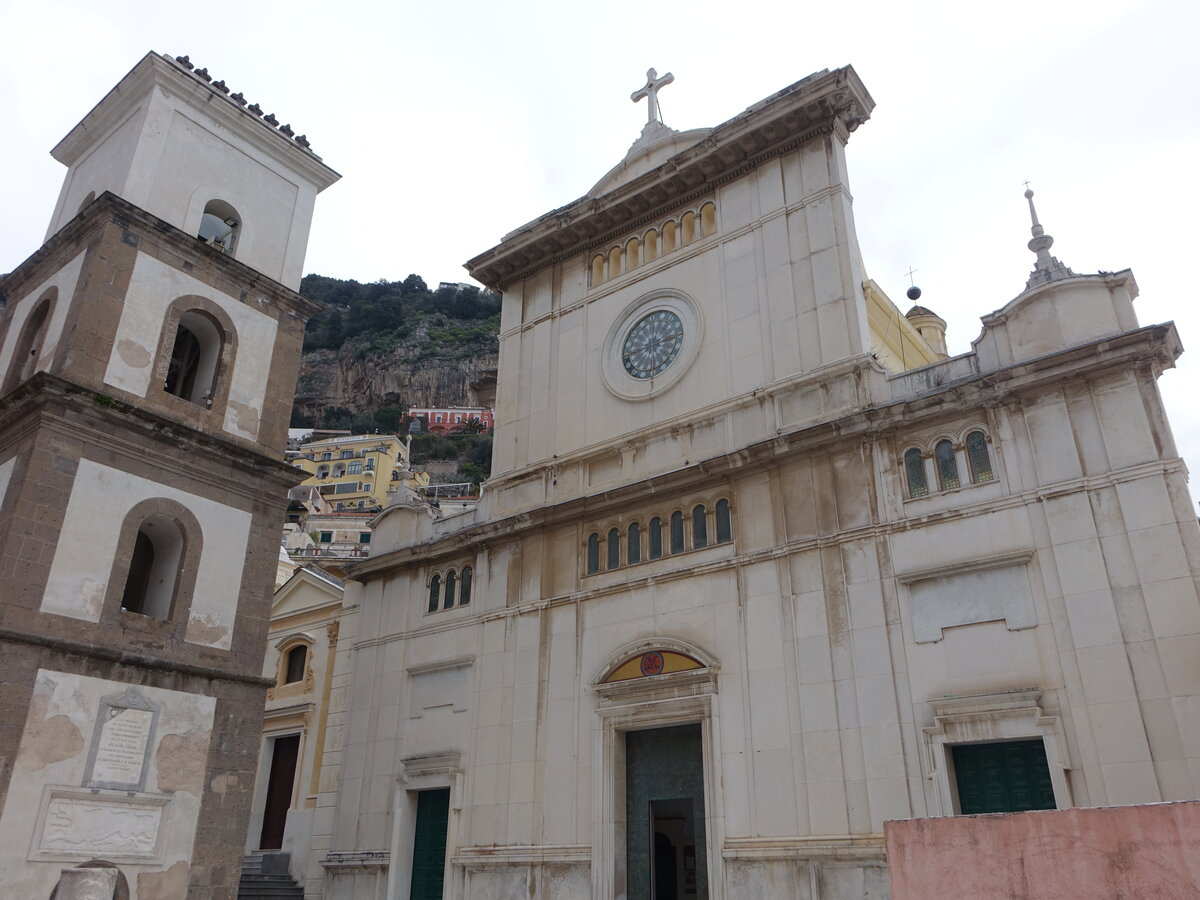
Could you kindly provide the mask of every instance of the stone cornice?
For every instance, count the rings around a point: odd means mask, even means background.
[[[287,314],[307,319],[324,309],[324,305],[303,296],[250,266],[223,253],[137,206],[110,192],[105,192],[53,235],[37,250],[8,274],[0,278],[0,300],[16,301],[84,248],[94,234],[111,222],[128,231],[132,237],[158,241],[178,249],[182,255],[203,258],[211,263],[231,282],[239,285],[247,293],[267,296]]]
[[[205,112],[225,127],[289,169],[303,175],[321,190],[339,179],[340,175],[324,163],[319,156],[245,109],[167,55],[150,52],[132,68],[52,150],[50,155],[65,165],[70,166],[135,110],[137,102],[150,96],[156,87]]]
[[[90,446],[106,447],[123,455],[144,459],[186,478],[203,478],[214,487],[282,511],[287,505],[287,490],[300,482],[302,474],[292,466],[253,449],[242,442],[221,439],[50,373],[39,372],[0,400],[0,452],[29,433],[29,429],[16,430],[21,423],[41,418],[40,426],[59,431],[65,437],[84,438]],[[169,445],[170,453],[158,449]],[[208,460],[221,461],[210,467]],[[65,418],[59,410],[70,413]]]
[[[1085,378],[1150,359],[1166,368],[1178,354],[1179,340],[1173,324],[1166,323],[1111,336],[1000,370],[979,373],[921,394],[865,408],[667,472],[597,494],[580,497],[485,522],[355,563],[346,568],[346,578],[365,582],[394,568],[430,564],[460,554],[465,545],[510,539],[524,532],[555,526],[577,518],[602,516],[606,511],[658,494],[676,494],[711,486],[714,480],[730,473],[774,465],[783,456],[801,452],[818,452],[845,441],[883,438],[901,426],[917,430],[925,422],[945,416],[947,395],[964,409],[994,405],[1015,394],[1034,392],[1049,384],[1070,379]],[[964,403],[961,393],[972,389],[978,395]],[[557,468],[569,464],[571,460],[555,460]],[[536,471],[521,475],[535,478]]]
[[[875,103],[851,66],[817,73],[780,91],[712,130],[710,135],[649,172],[599,197],[585,197],[548,213],[508,235],[502,243],[465,263],[470,275],[481,283],[500,290],[528,275],[699,196],[820,135],[834,133],[843,139],[869,117]]]

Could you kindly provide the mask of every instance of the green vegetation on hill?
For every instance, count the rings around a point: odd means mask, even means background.
[[[421,332],[419,358],[457,358],[495,351],[501,302],[498,294],[470,286],[430,290],[422,279],[414,274],[398,282],[379,281],[364,284],[354,280],[345,280],[310,274],[302,280],[300,294],[327,304],[328,308],[312,318],[307,324],[304,351],[323,349],[338,350],[349,341],[359,357],[387,351]]]

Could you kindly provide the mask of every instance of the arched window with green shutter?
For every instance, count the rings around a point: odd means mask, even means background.
[[[599,534],[593,533],[588,537],[587,546],[587,551],[586,570],[588,575],[597,573],[599,569]]]
[[[471,603],[471,595],[473,572],[471,566],[467,566],[462,569],[460,588],[460,598],[459,605],[465,606]]]
[[[987,439],[982,431],[973,431],[967,435],[965,445],[972,483],[979,484],[990,482],[994,480],[994,475],[987,443]]]
[[[952,443],[948,440],[942,440],[935,446],[935,459],[938,473],[939,489],[943,491],[956,489],[961,486],[956,457]]]
[[[631,565],[641,562],[641,532],[639,523],[635,522],[630,524],[627,534],[627,546],[626,555],[627,563]]]
[[[904,462],[909,498],[918,498],[927,496],[929,492],[923,453],[919,448],[911,448],[904,453]]]
[[[683,516],[681,511],[674,511],[670,518],[670,553],[675,554],[683,552],[685,548]]]
[[[662,521],[659,517],[652,517],[648,524],[648,558],[652,560],[661,558],[663,554]]]
[[[730,510],[730,505],[728,499],[719,499],[715,506],[716,532],[716,539],[718,544],[730,542],[732,539],[732,534]]]
[[[700,549],[706,547],[708,543],[707,530],[707,515],[705,506],[701,504],[695,506],[692,511],[692,543],[694,549]]]

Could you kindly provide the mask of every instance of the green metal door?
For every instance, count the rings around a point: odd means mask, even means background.
[[[1024,811],[1056,808],[1044,746],[1041,739],[1002,743],[956,746],[952,748],[961,814],[971,814]]]
[[[410,895],[411,900],[441,900],[443,893],[450,789],[425,790],[418,793]]]

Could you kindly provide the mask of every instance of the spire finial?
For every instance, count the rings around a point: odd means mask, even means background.
[[[1075,274],[1049,253],[1054,241],[1053,237],[1047,234],[1038,219],[1033,200],[1034,193],[1029,187],[1030,182],[1026,181],[1024,195],[1028,202],[1032,222],[1031,229],[1032,237],[1027,246],[1037,257],[1033,271],[1027,283],[1027,289]]]

